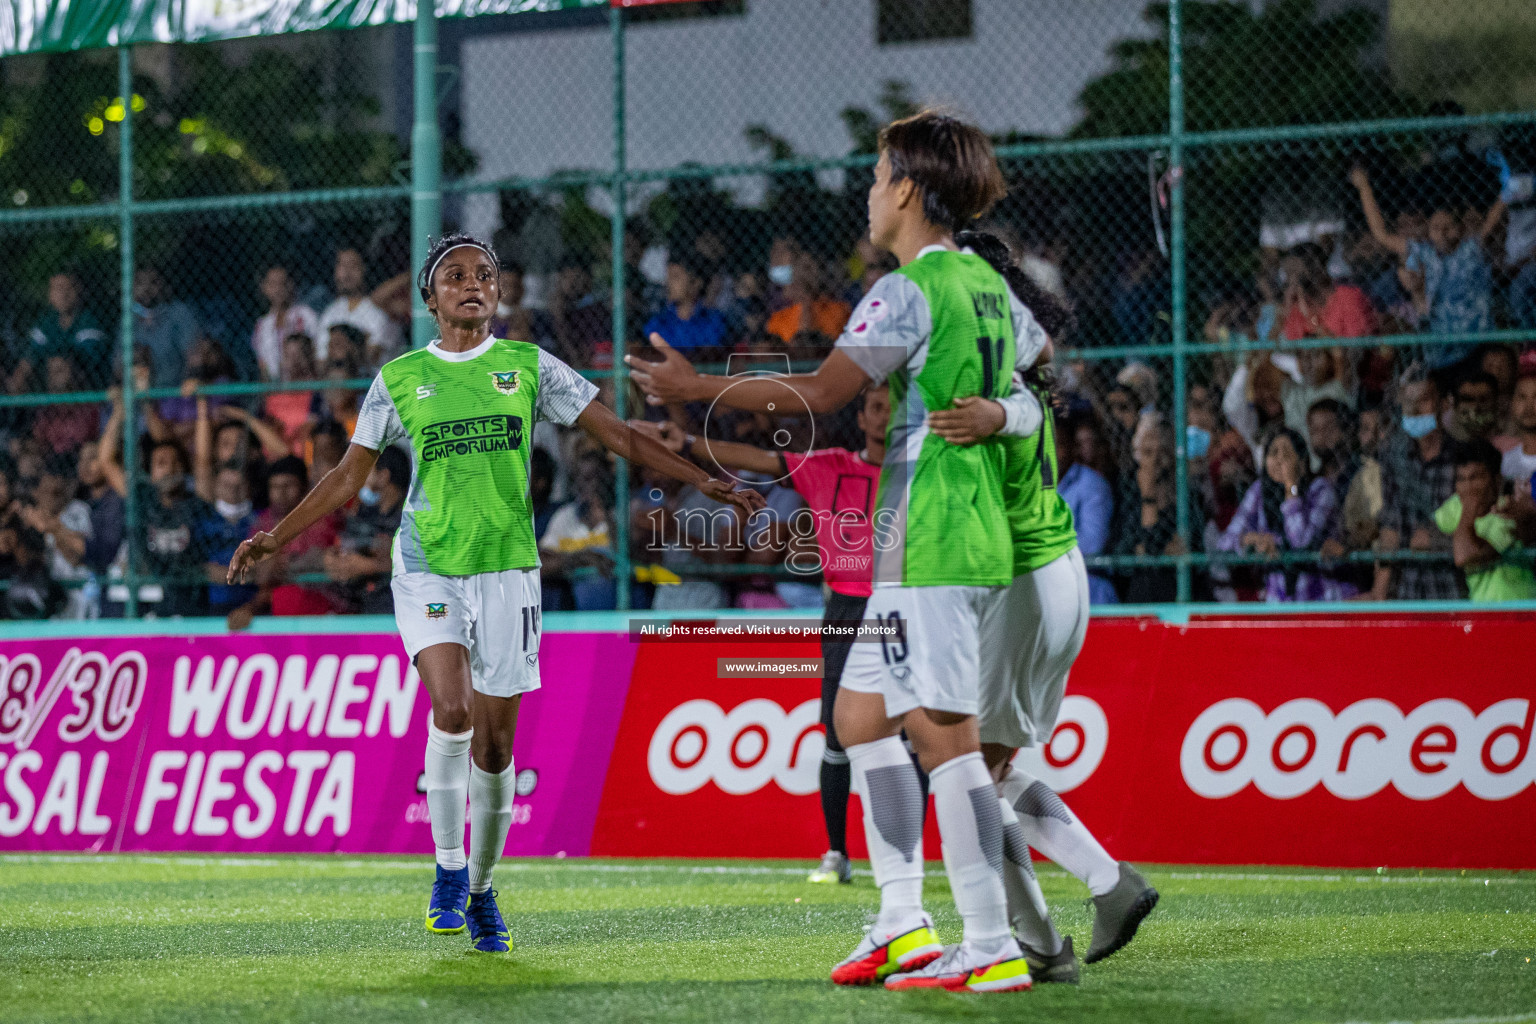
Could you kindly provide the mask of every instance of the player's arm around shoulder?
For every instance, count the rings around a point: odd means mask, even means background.
[[[928,416],[928,424],[931,431],[954,445],[971,445],[996,434],[1026,437],[1038,431],[1043,423],[1044,409],[1037,395],[1025,384],[1019,374],[1015,374],[1010,395],[997,400],[976,396],[955,399],[953,408],[931,411]]]

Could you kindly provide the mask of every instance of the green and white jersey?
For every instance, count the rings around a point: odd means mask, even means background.
[[[557,358],[529,343],[491,338],[470,351],[444,352],[437,342],[389,361],[378,373],[362,405],[351,442],[376,451],[403,439],[408,442],[413,474],[393,548],[393,573],[428,572],[445,576],[465,576],[539,566],[527,472],[534,421],[541,419],[570,426],[597,394],[597,388]]]
[[[1015,379],[1013,394],[1002,402],[1007,413],[1007,423],[997,439],[1004,452],[1003,498],[1012,542],[1014,576],[1029,574],[1060,557],[1078,544],[1071,509],[1055,488],[1058,480],[1055,429],[1052,417],[1031,414],[1046,403],[1032,394],[1022,381]],[[1020,429],[1021,420],[1040,423],[1032,430]],[[1033,406],[1028,415],[1018,415],[1015,406]]]
[[[837,345],[875,382],[888,381],[891,388],[891,418],[874,523],[874,585],[1005,585],[1013,580],[1011,542],[1002,496],[1003,448],[996,444],[953,446],[927,429],[928,411],[950,407],[955,398],[977,396],[1001,399],[1009,393],[1015,371],[1031,367],[1049,339],[1026,307],[1017,301],[1001,276],[978,255],[930,246],[912,262],[881,279],[858,306]]]

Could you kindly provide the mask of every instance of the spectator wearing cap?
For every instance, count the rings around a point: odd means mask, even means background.
[[[1450,538],[1456,567],[1464,573],[1470,598],[1475,602],[1487,603],[1536,599],[1536,579],[1528,567],[1505,559],[1505,555],[1516,543],[1516,522],[1499,508],[1500,455],[1490,442],[1479,440],[1460,445],[1455,460],[1455,493],[1436,510],[1434,520],[1440,532]]]
[[[659,335],[672,347],[680,350],[691,359],[705,359],[723,354],[727,336],[727,323],[720,312],[703,304],[702,295],[706,281],[703,269],[695,259],[678,257],[668,261],[666,275],[666,304],[644,327],[645,336]]]
[[[280,264],[274,264],[266,269],[261,278],[260,290],[269,310],[257,320],[252,335],[252,347],[264,380],[280,380],[284,340],[297,332],[313,338],[319,334],[319,317],[309,307],[295,301],[295,286],[289,268]]]
[[[150,385],[159,388],[178,388],[186,377],[188,357],[200,334],[198,322],[190,307],[180,301],[171,298],[165,275],[156,267],[142,267],[135,271],[132,287],[135,313],[134,342],[149,353]]]
[[[349,324],[361,330],[366,337],[367,361],[369,365],[380,365],[402,351],[401,333],[385,311],[370,296],[366,289],[367,270],[361,251],[348,247],[337,251],[332,277],[338,297],[321,313],[316,338],[316,359],[327,360],[330,329],[335,324]]]
[[[111,363],[108,337],[93,313],[84,307],[81,283],[74,271],[65,270],[53,274],[48,280],[47,299],[49,309],[34,324],[28,334],[29,345],[21,353],[8,381],[10,393],[24,393],[36,384],[34,375],[50,354],[63,354],[72,358],[79,372],[78,379],[89,388],[101,388],[111,379]]]
[[[1463,584],[1450,561],[1450,539],[1435,527],[1434,514],[1455,491],[1453,442],[1439,423],[1442,403],[1439,387],[1432,376],[1416,374],[1400,384],[1401,430],[1385,447],[1383,457],[1383,492],[1378,551],[1389,552],[1405,547],[1414,552],[1431,552],[1445,556],[1445,562],[1380,562],[1377,566],[1371,594],[1378,601],[1393,595],[1406,600],[1454,600],[1463,597]]]
[[[324,556],[325,571],[335,585],[333,589],[338,605],[348,613],[393,614],[393,604],[390,584],[392,540],[400,524],[403,503],[409,487],[411,470],[408,457],[398,446],[383,449],[359,494],[358,507],[346,520],[337,542]]]

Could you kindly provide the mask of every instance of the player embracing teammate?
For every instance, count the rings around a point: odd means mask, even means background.
[[[579,427],[613,453],[693,485],[714,500],[732,503],[749,515],[763,506],[756,492],[736,490],[627,426],[596,399],[597,388],[559,360],[529,343],[494,338],[489,326],[499,301],[499,266],[493,249],[482,241],[457,233],[437,241],[420,271],[418,287],[439,328],[438,341],[386,363],[367,392],[346,456],[270,533],[259,532],[241,544],[229,565],[231,582],[356,495],[384,448],[402,442],[411,456],[411,480],[391,556],[396,625],[432,701],[425,764],[426,793],[436,854],[436,875],[426,915],[427,930],[445,935],[467,931],[477,952],[507,952],[512,944],[492,887],[492,870],[506,846],[514,793],[513,742],[521,696],[540,687],[540,576],[528,482],[533,427],[541,419]],[[471,827],[469,853],[465,854],[466,799]]]
[[[867,616],[887,633],[881,642],[853,644],[836,699],[835,721],[864,809],[865,833],[882,905],[873,926],[831,976],[836,982],[986,992],[1017,991],[1031,986],[1030,959],[1043,980],[1075,980],[1076,956],[1050,923],[1023,844],[1031,842],[1088,882],[1099,907],[1090,961],[1122,947],[1158,898],[1133,869],[1110,859],[1053,792],[1007,765],[1014,748],[1050,738],[1066,677],[1086,629],[1086,576],[1066,508],[1054,513],[1054,450],[1041,403],[1022,377],[1050,352],[1050,337],[999,271],[1012,265],[963,248],[955,236],[1006,193],[990,144],[981,130],[945,114],[926,111],[885,128],[869,197],[870,239],[902,264],[866,294],[833,352],[813,374],[746,380],[700,375],[664,343],[661,363],[630,362],[651,402],[708,401],[750,411],[770,411],[791,389],[812,412],[833,412],[870,384],[889,383],[891,411],[876,514],[892,526],[893,543],[877,544]],[[930,778],[947,874],[965,932],[959,945],[942,947],[921,901],[923,793],[900,735],[904,729]]]

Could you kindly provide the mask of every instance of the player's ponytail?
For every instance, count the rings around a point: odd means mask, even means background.
[[[980,231],[962,231],[955,235],[955,243],[962,248],[968,248],[987,261],[1004,279],[1016,298],[1028,309],[1045,332],[1055,341],[1069,333],[1075,324],[1075,317],[1062,301],[1043,289],[1017,265],[1007,245],[995,235]],[[1036,365],[1024,374],[1026,384],[1044,393],[1053,400],[1054,373],[1048,368]]]

